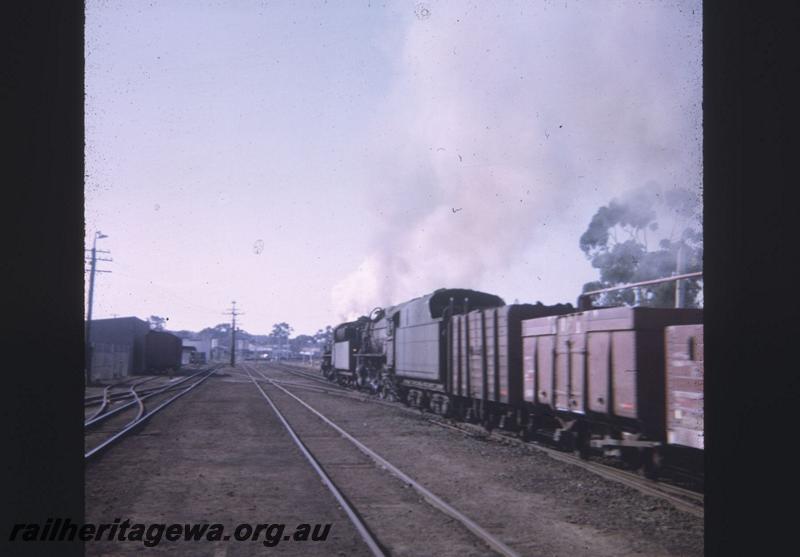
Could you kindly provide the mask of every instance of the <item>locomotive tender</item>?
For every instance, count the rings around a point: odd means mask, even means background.
[[[593,450],[623,457],[653,474],[668,453],[671,459],[677,452],[695,468],[701,468],[703,444],[702,310],[637,307],[618,307],[577,310],[570,304],[506,304],[499,296],[467,289],[442,289],[396,306],[374,309],[368,316],[336,326],[331,345],[323,357],[322,372],[329,379],[377,393],[435,413],[518,433],[523,438],[547,438],[585,457]]]

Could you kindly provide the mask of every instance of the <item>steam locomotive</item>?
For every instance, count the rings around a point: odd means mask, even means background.
[[[701,309],[669,309],[645,307],[588,307],[581,298],[578,310],[570,304],[507,304],[498,296],[468,289],[442,289],[395,306],[374,309],[369,315],[338,325],[324,354],[321,371],[328,379],[445,416],[515,432],[522,438],[547,440],[586,458],[593,452],[621,458],[652,477],[667,460],[702,471],[703,449],[703,330]]]

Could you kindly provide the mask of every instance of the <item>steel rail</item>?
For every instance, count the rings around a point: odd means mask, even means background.
[[[429,422],[442,427],[456,430],[473,437],[488,438],[504,442],[509,442],[522,447],[528,447],[545,453],[552,458],[560,461],[578,466],[607,479],[630,487],[648,495],[660,498],[670,503],[678,509],[702,518],[704,514],[702,503],[704,498],[702,494],[671,485],[658,482],[641,477],[636,474],[595,462],[589,462],[555,449],[493,432],[475,432],[463,427],[431,418],[426,418]],[[690,502],[683,498],[691,499],[695,502]]]
[[[130,394],[129,390],[124,392],[112,393],[109,396],[109,402],[116,402],[130,398]],[[166,386],[170,386],[178,384],[174,382],[172,383],[167,383],[160,385],[156,387],[152,387],[145,389],[137,391],[140,395],[144,395],[161,389]],[[96,404],[101,401],[87,401],[86,406],[90,406]]]
[[[137,384],[130,386],[130,393],[132,397],[134,397],[135,401],[138,405],[139,409],[137,415],[130,423],[134,423],[141,418],[145,411],[145,407],[143,398],[137,393],[136,388]]]
[[[307,372],[296,369],[292,366],[286,364],[272,363],[268,363],[267,365],[279,370],[299,376],[307,378],[333,388],[337,388],[341,390],[351,390],[347,388],[323,378]]]
[[[101,415],[91,418],[84,423],[84,427],[87,428],[103,421],[137,403],[136,399]],[[141,400],[145,400],[150,397],[173,389],[189,380],[194,378],[207,371],[202,371],[186,377],[178,381],[157,388],[141,398]]]
[[[427,412],[421,409],[407,406],[398,400],[392,401],[380,398],[377,394],[355,390],[351,388],[344,387],[326,380],[321,380],[323,387],[317,387],[310,385],[304,385],[297,383],[291,384],[285,381],[272,379],[263,379],[267,381],[272,380],[287,385],[308,390],[317,390],[332,395],[375,404],[382,405],[426,419]],[[293,372],[290,370],[279,367],[275,364],[270,363],[267,365],[278,371]],[[323,391],[327,387],[333,387],[338,390],[333,391]]]
[[[634,474],[596,463],[583,461],[578,458],[534,445],[538,448],[549,451],[549,456],[558,460],[570,463],[590,471],[600,476],[627,486],[646,494],[660,498],[672,504],[675,508],[702,518],[704,517],[704,508],[696,503],[689,502],[676,495],[666,492],[670,489],[662,489],[663,485],[639,477]]]
[[[110,400],[110,402],[123,402],[127,400],[128,402],[104,413],[91,418],[84,423],[84,428],[90,428],[123,411],[138,403],[137,398],[131,395],[130,391],[125,393],[119,393],[118,397]],[[156,389],[150,390],[146,393],[139,393],[142,401],[148,398],[174,389],[186,382],[187,379],[171,384],[165,385]]]
[[[290,364],[270,363],[266,365],[271,368],[311,380],[320,383],[326,387],[336,389],[345,392],[358,392],[366,396],[370,396],[376,393],[364,391],[343,385],[301,370]]]
[[[115,401],[115,395],[110,393],[111,389],[121,386],[124,386],[124,383],[115,383],[117,384],[112,384],[105,387],[102,395],[102,399],[100,407],[86,420],[91,421],[101,415],[111,402]],[[121,395],[125,397],[130,396],[129,393],[135,391],[133,390],[137,387],[155,378],[152,377],[133,383],[129,386],[130,392],[128,393],[116,393],[117,397]]]
[[[338,392],[334,390],[330,390],[323,387],[310,384],[305,384],[281,380],[273,380],[276,382],[283,385],[294,387],[321,393],[330,394],[338,396],[342,396],[347,398],[356,399],[356,397],[345,393]],[[257,381],[265,381],[265,380],[258,378]]]
[[[628,486],[648,495],[655,496],[667,501],[680,510],[701,517],[705,516],[702,504],[704,498],[703,494],[676,486],[643,478],[633,473],[595,462],[589,462],[546,446],[533,442],[528,442],[498,433],[481,430],[480,434],[465,428],[426,415],[418,409],[408,408],[399,404],[367,397],[363,398],[336,392],[328,392],[327,394],[394,407],[416,415],[435,425],[454,430],[473,437],[488,437],[545,452],[554,459],[581,467],[609,480]],[[311,386],[293,384],[265,378],[265,381],[274,381],[293,388],[303,388],[310,391],[323,392]],[[283,371],[282,366],[276,369]],[[690,498],[691,502],[685,500]]]
[[[455,519],[499,554],[509,557],[518,557],[518,554],[505,544],[462,513],[431,492],[350,434],[304,401],[280,385],[271,381],[258,370],[255,371],[273,386],[291,397],[314,414],[353,444],[362,452],[371,458],[374,462],[411,487],[435,508]]]
[[[85,406],[90,406],[102,402],[103,394],[84,397]],[[131,394],[127,391],[108,394],[111,402],[121,398],[128,398]],[[216,364],[213,366],[204,368],[188,376],[176,376],[172,379],[178,379],[181,377],[191,377],[211,370],[212,368],[219,369],[222,364]],[[138,386],[155,379],[167,377],[166,375],[156,375],[147,377],[140,381],[133,383]],[[163,387],[167,384],[162,384],[155,387],[151,387],[139,391],[140,394],[145,394]],[[128,385],[123,381],[106,386],[106,388],[120,388]],[[131,379],[135,379],[138,377],[132,377]],[[172,383],[166,383],[171,385]]]
[[[129,387],[131,382],[135,383],[136,377],[130,376],[129,377],[121,378],[120,380],[105,386],[103,393],[96,395],[89,396],[85,396],[84,399],[86,403],[90,403],[92,401],[100,401],[104,398],[109,391],[109,389],[118,388]]]
[[[366,393],[358,394],[349,390],[343,392],[327,390],[323,387],[319,387],[312,385],[304,385],[304,384],[272,379],[271,380],[279,384],[287,386],[290,388],[296,388],[349,399],[361,402],[367,402],[386,406],[416,415],[421,415],[416,409],[406,407],[398,404],[375,398],[375,396]],[[270,380],[256,378],[256,380],[266,382]]]
[[[253,383],[268,403],[303,455],[341,506],[356,529],[374,556],[383,557],[387,554],[355,509],[340,491],[299,437],[269,396],[252,375],[249,369],[245,367]]]
[[[109,385],[105,387],[102,396],[101,405],[86,421],[91,421],[104,412],[109,403],[109,392],[113,385]]]
[[[154,415],[168,405],[191,391],[211,376],[217,370],[211,370],[206,373],[206,375],[185,389],[163,402],[158,406],[138,419],[130,423],[113,435],[89,451],[85,453],[85,460],[89,459],[108,447],[128,433],[148,420]],[[196,375],[190,376],[195,377]]]

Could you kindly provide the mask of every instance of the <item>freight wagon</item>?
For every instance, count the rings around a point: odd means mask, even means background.
[[[620,456],[652,472],[659,463],[665,446],[682,444],[702,450],[702,388],[702,310],[637,307],[596,308],[576,312],[572,304],[506,304],[493,294],[463,289],[440,289],[429,295],[383,309],[336,327],[332,343],[323,358],[323,372],[329,379],[400,399],[410,405],[459,419],[514,431],[526,438],[546,438],[585,457],[593,450]]]
[[[667,443],[664,449],[669,452],[666,456],[668,460],[680,463],[684,468],[695,470],[703,470],[703,454],[705,446],[704,429],[704,328],[702,324],[667,327],[665,337],[667,376],[666,382],[667,394],[666,417]]]
[[[182,354],[182,342],[180,338],[169,333],[157,331],[149,331],[145,338],[145,371],[149,372],[162,373],[168,370],[177,370],[181,368]]]
[[[670,326],[702,322],[702,309],[668,309],[641,307],[613,307],[523,321],[524,402],[528,418],[525,426],[532,435],[542,431],[553,431],[557,440],[564,435],[566,443],[583,454],[594,448],[635,461],[644,455],[646,464],[653,464],[653,451],[667,442],[665,391],[667,379],[666,371],[665,330]]]

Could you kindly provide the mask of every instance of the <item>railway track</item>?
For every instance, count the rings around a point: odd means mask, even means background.
[[[324,467],[311,452],[304,441],[286,417],[286,407],[282,410],[272,397],[279,392],[284,396],[284,401],[291,400],[323,422],[338,435],[330,439],[344,439],[370,459],[377,468],[388,472],[402,483],[400,487],[407,486],[414,490],[422,500],[438,511],[446,515],[463,527],[495,554],[511,557],[517,557],[517,553],[483,527],[446,502],[391,463],[287,388],[298,388],[307,386],[292,385],[265,376],[262,371],[247,363],[243,368],[247,371],[253,383],[268,403],[303,454],[341,505],[373,555],[388,555],[386,547],[381,543],[376,535],[364,521],[359,511],[325,471]],[[312,438],[317,439],[320,433],[313,433]],[[268,387],[273,396],[265,390],[264,386]],[[377,494],[371,493],[372,497],[379,498]]]
[[[103,391],[104,400],[98,410],[84,423],[85,433],[85,460],[88,461],[139,427],[157,413],[204,382],[222,366],[214,366],[209,369],[203,370],[172,383],[143,391],[138,391],[137,387],[149,381],[149,379],[131,384],[125,397],[120,399],[121,405],[109,410],[109,387]],[[156,404],[151,410],[147,411],[145,400],[150,405]]]
[[[272,368],[276,368],[287,372],[297,376],[306,378],[315,382],[320,383],[328,387],[332,386],[340,390],[348,392],[353,392],[352,390],[330,381],[322,377],[318,374],[302,370],[296,366],[289,364],[284,364],[276,362],[269,362],[268,366]]]
[[[119,392],[111,392],[115,389],[128,389],[131,385],[142,382],[141,378],[131,377],[105,386],[102,393],[94,395],[85,396],[84,401],[84,406],[88,407],[96,405],[125,394],[125,391]],[[153,379],[156,377],[150,377],[145,380]]]
[[[166,381],[166,377],[153,376],[130,384],[115,384],[107,386],[101,395],[86,398],[84,403],[85,409],[85,423],[93,422],[98,418],[102,420],[104,415],[116,410],[127,403],[135,402],[136,396],[146,396],[176,387],[189,377],[175,377]],[[159,384],[149,386],[145,388],[141,386],[154,380],[162,380]],[[201,371],[192,375],[198,375]]]
[[[704,514],[704,495],[700,493],[677,486],[648,479],[635,473],[604,464],[588,460],[584,460],[565,452],[533,442],[526,442],[514,437],[497,432],[486,432],[482,427],[456,422],[439,420],[438,418],[425,418],[432,423],[461,432],[469,436],[484,439],[491,439],[499,442],[518,446],[544,452],[554,459],[583,468],[609,480],[617,482],[649,495],[657,497],[670,503],[676,508],[683,511],[702,518]]]
[[[648,495],[656,497],[668,502],[677,509],[699,517],[704,517],[704,495],[695,491],[667,483],[650,480],[638,474],[595,461],[581,459],[568,453],[534,442],[524,441],[516,437],[496,431],[488,432],[482,427],[471,424],[455,421],[405,406],[399,402],[389,402],[367,394],[348,396],[340,391],[316,388],[306,385],[285,385],[290,388],[297,388],[316,391],[361,401],[384,405],[403,410],[421,417],[431,423],[475,438],[486,439],[544,452],[551,458],[580,467],[608,480],[620,483]],[[339,387],[331,382],[285,364],[270,363],[270,367],[301,377]],[[349,389],[341,389],[348,393],[355,394]]]
[[[128,391],[121,393],[116,393],[116,396],[109,397],[104,412],[97,412],[85,421],[84,426],[88,428],[92,427],[131,407],[137,403],[137,398],[146,399],[177,388],[184,383],[194,378],[198,377],[209,370],[204,370],[182,378],[176,378],[171,382],[152,388],[144,390],[137,390],[138,385],[142,384],[146,381],[129,385]]]
[[[103,414],[113,405],[120,402],[134,397],[134,393],[143,394],[154,391],[164,386],[164,385],[145,390],[138,390],[141,385],[152,381],[158,377],[149,377],[141,380],[130,382],[122,382],[109,385],[105,387],[102,394],[94,397],[89,397],[85,398],[84,406],[87,410],[93,406],[98,406],[85,420],[90,422]],[[125,387],[125,390],[118,392],[112,392],[113,389],[121,389]]]

